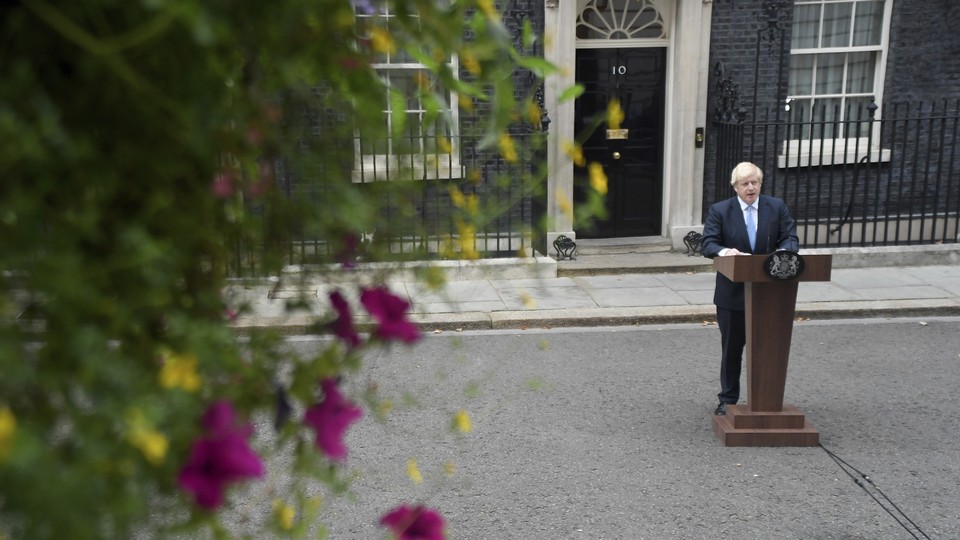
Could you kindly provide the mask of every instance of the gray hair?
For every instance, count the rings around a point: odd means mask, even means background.
[[[758,183],[762,184],[763,178],[763,172],[758,166],[750,162],[741,162],[732,171],[730,184],[733,186],[737,185],[738,181],[743,178],[752,176],[756,176]]]

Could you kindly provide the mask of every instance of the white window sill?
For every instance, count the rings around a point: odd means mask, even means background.
[[[463,167],[455,165],[451,167],[446,166],[426,168],[419,167],[407,168],[382,168],[354,169],[352,173],[352,182],[361,183],[377,181],[407,181],[449,179],[459,179],[464,177]]]
[[[872,163],[883,162],[890,162],[892,152],[888,149],[873,149],[868,152],[864,149],[857,150],[851,149],[847,151],[839,150],[838,151],[782,153],[777,157],[777,168],[798,168],[818,166],[834,166],[858,163],[869,156],[868,161]]]

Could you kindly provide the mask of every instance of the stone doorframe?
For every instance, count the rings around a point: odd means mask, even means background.
[[[658,0],[673,11],[667,26],[668,38],[666,95],[664,124],[663,211],[661,235],[670,240],[675,250],[684,249],[683,237],[691,230],[702,232],[702,216],[704,147],[697,142],[697,129],[705,127],[708,84],[712,0]],[[546,210],[550,223],[547,235],[548,251],[558,236],[576,237],[569,211],[573,204],[573,168],[570,157],[563,150],[564,144],[574,140],[574,102],[558,103],[559,94],[575,83],[576,39],[575,29],[580,6],[586,4],[588,0],[546,0],[545,5],[545,57],[563,70],[560,75],[549,78],[545,87],[545,106],[551,119],[548,158],[549,171]]]

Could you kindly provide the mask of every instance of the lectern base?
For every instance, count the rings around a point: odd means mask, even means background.
[[[796,447],[817,446],[819,442],[819,434],[806,420],[803,414],[796,407],[786,404],[780,412],[752,412],[748,405],[731,405],[726,408],[726,416],[713,416],[713,431],[725,446],[772,447]]]

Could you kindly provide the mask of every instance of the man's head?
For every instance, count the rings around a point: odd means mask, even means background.
[[[731,176],[731,185],[734,189],[741,200],[748,204],[753,204],[759,197],[763,179],[763,173],[761,169],[754,164],[749,162],[740,162],[733,170]]]

